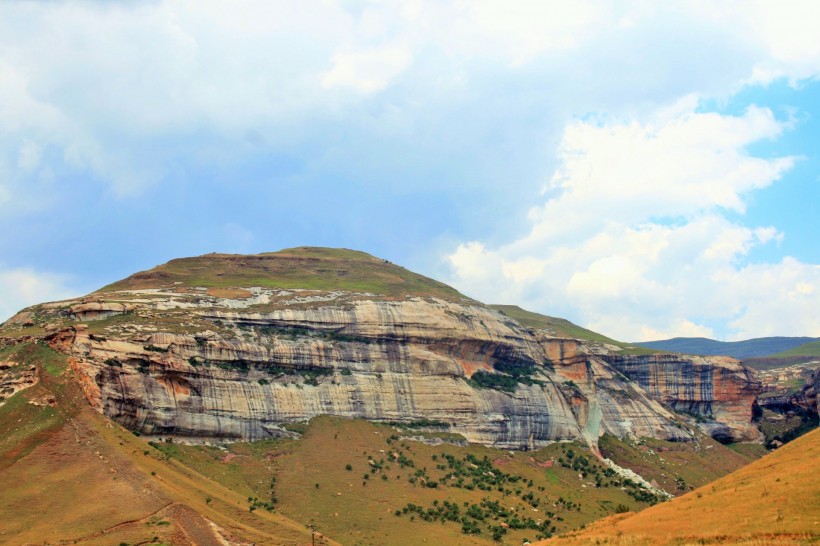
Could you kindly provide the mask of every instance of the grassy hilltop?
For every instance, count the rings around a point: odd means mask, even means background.
[[[103,288],[100,292],[136,289],[185,287],[238,288],[255,286],[268,288],[363,292],[389,297],[428,296],[457,301],[467,299],[456,290],[444,284],[363,252],[351,250],[314,247],[297,247],[276,252],[253,255],[209,254],[197,257],[176,259],[147,271],[137,273]]]

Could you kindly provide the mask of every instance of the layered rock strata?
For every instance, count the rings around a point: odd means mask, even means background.
[[[90,404],[127,428],[149,435],[195,439],[257,439],[286,434],[284,425],[324,414],[400,423],[414,428],[460,434],[469,441],[506,448],[535,448],[556,440],[585,439],[593,448],[601,434],[687,440],[693,433],[676,410],[696,415],[713,434],[725,439],[749,439],[754,436],[750,421],[756,383],[748,370],[729,360],[671,355],[624,355],[620,347],[557,336],[552,331],[528,328],[495,310],[460,295],[452,289],[357,252],[351,259],[335,251],[318,250],[309,268],[311,276],[354,277],[357,284],[378,273],[381,285],[395,291],[390,295],[334,290],[283,289],[226,282],[226,276],[277,274],[289,282],[294,278],[290,265],[275,255],[239,258],[217,255],[170,263],[82,299],[34,306],[8,323],[3,330],[47,328],[44,338],[54,349],[68,354]],[[219,286],[207,288],[188,284],[188,273],[198,278],[207,272]],[[411,295],[393,286],[416,286],[427,295]],[[145,286],[162,281],[159,289]]]
[[[129,297],[134,318],[103,329],[78,325],[55,332],[49,338],[53,346],[74,356],[73,366],[84,379],[86,395],[95,407],[126,427],[150,435],[198,439],[258,439],[286,433],[281,425],[325,414],[409,424],[463,435],[468,441],[510,448],[534,448],[552,441],[583,438],[593,445],[602,433],[684,440],[692,435],[661,401],[676,409],[711,411],[716,419],[724,419],[724,428],[744,438],[750,413],[742,414],[738,393],[743,393],[748,379],[733,363],[698,361],[702,374],[692,374],[692,361],[677,357],[614,357],[607,348],[579,340],[557,338],[525,328],[509,318],[480,305],[413,297],[402,301],[378,301],[338,294],[319,294],[277,307],[277,294],[256,292],[256,303],[169,292],[107,294],[112,299]],[[197,323],[193,332],[157,331],[173,311]],[[477,382],[477,375],[512,378],[513,388]],[[87,302],[79,309],[122,312],[126,308],[100,301],[96,306]],[[660,377],[666,385],[680,385],[675,397],[657,386]],[[79,310],[75,301],[71,313],[76,317]],[[697,378],[697,388],[685,386]]]
[[[147,434],[198,437],[258,439],[282,433],[281,424],[325,414],[413,424],[424,423],[430,428],[460,433],[470,441],[514,448],[534,447],[550,441],[580,437],[578,422],[561,387],[556,385],[541,349],[514,321],[502,322],[497,314],[484,308],[418,300],[401,302],[362,301],[348,308],[285,309],[266,313],[245,313],[207,310],[201,316],[237,331],[233,339],[211,332],[197,335],[156,333],[124,339],[90,334],[87,328],[77,328],[71,351],[79,358],[76,367],[98,389],[88,388],[93,404],[124,426]],[[479,370],[490,373],[502,365],[530,370],[529,384],[519,384],[513,393],[477,387],[468,380]]]
[[[651,396],[673,410],[689,414],[697,418],[702,426],[715,438],[724,442],[737,441],[758,441],[761,434],[749,419],[761,386],[753,372],[731,357],[707,357],[670,354],[652,355],[607,355],[603,357],[611,366],[634,382]]]

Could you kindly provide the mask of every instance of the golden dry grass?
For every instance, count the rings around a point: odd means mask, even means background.
[[[278,513],[249,512],[245,495],[228,488],[173,460],[166,460],[144,441],[93,411],[85,402],[67,366],[54,375],[38,364],[39,385],[15,395],[7,406],[0,407],[0,429],[21,431],[15,445],[3,444],[0,456],[0,544],[148,544],[220,544],[205,517],[222,528],[230,536],[244,542],[300,545],[311,544],[310,530]],[[57,404],[54,408],[33,406],[29,401],[42,395],[44,389],[55,396]]]
[[[820,541],[820,476],[815,465],[820,458],[820,430],[816,430],[739,470],[681,497],[633,515],[608,518],[577,534],[544,542],[545,545],[634,544],[711,544],[715,543],[761,545],[811,544]]]

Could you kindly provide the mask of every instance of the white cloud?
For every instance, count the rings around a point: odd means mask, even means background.
[[[338,87],[354,89],[363,93],[373,93],[385,89],[393,78],[407,67],[413,58],[406,47],[398,46],[391,46],[371,50],[339,53],[334,54],[332,69],[321,78],[323,86],[329,88]]]
[[[657,336],[713,335],[712,322],[730,323],[732,330],[716,332],[722,336],[781,335],[820,335],[812,306],[819,296],[806,289],[818,285],[817,268],[791,260],[763,266],[741,266],[744,257],[757,246],[778,240],[782,235],[773,227],[751,228],[727,219],[727,212],[743,212],[750,193],[774,182],[795,163],[793,158],[763,158],[751,156],[746,149],[750,144],[779,135],[784,126],[766,109],[752,107],[739,117],[697,112],[694,105],[667,109],[645,122],[600,120],[572,122],[566,129],[560,149],[560,165],[547,187],[546,202],[530,212],[531,231],[524,237],[494,249],[476,241],[460,245],[449,258],[453,283],[476,298],[496,302],[515,302],[551,314],[566,314],[619,339],[638,341]]]
[[[729,291],[727,297],[734,297],[742,303],[743,308],[731,321],[730,326],[736,331],[735,338],[740,339],[763,335],[782,335],[786,333],[793,335],[820,336],[820,315],[817,311],[820,307],[820,265],[806,264],[792,258],[786,258],[775,264],[753,264],[740,269],[726,279],[723,284]]]
[[[458,112],[458,94],[447,104],[453,86],[474,97],[530,69],[549,103],[548,114],[536,113],[547,123],[590,105],[628,111],[645,102],[666,102],[685,93],[730,93],[745,81],[769,81],[776,76],[801,80],[820,75],[820,47],[815,37],[820,17],[815,3],[727,2],[715,6],[695,2],[607,4],[596,2],[525,2],[513,6],[502,0],[389,2],[377,4],[324,1],[272,2],[253,0],[240,3],[202,2],[42,3],[7,2],[0,5],[0,131],[15,137],[0,144],[0,154],[17,153],[20,141],[30,139],[65,152],[76,166],[111,184],[117,195],[127,196],[157,184],[182,157],[197,162],[202,157],[178,144],[167,151],[156,140],[178,143],[206,135],[214,140],[218,159],[242,154],[223,143],[238,140],[249,131],[260,131],[269,146],[287,146],[295,140],[317,138],[304,127],[317,119],[360,118],[359,105],[389,89],[399,76],[406,75],[400,97],[392,99],[389,109],[431,108],[414,116],[418,120],[431,114],[445,125],[451,121],[442,108]],[[394,117],[375,115],[373,132],[378,137]],[[449,140],[451,127],[440,127],[437,132]],[[422,125],[427,134],[438,134],[429,121]]]
[[[485,53],[488,48],[505,55],[514,65],[520,65],[546,53],[554,53],[576,49],[610,24],[615,17],[611,6],[585,1],[563,3],[555,2],[523,2],[513,6],[508,2],[496,0],[482,0],[457,3],[463,9],[454,30],[453,43],[471,53]]]
[[[39,303],[69,298],[77,294],[67,286],[67,276],[38,271],[30,268],[13,268],[11,269],[0,269],[0,322],[6,320],[25,307]]]
[[[773,1],[759,0],[744,6],[749,9],[744,11],[749,18],[749,26],[755,34],[760,36],[765,47],[768,51],[768,56],[760,60],[754,68],[752,80],[767,83],[779,77],[786,77],[795,83],[802,79],[817,78],[820,73],[820,41],[817,37],[820,18],[820,3],[809,0],[783,0]]]
[[[465,207],[531,194],[543,183],[543,203],[529,211],[530,233],[508,244],[467,242],[451,255],[455,281],[464,290],[488,300],[532,302],[542,309],[565,313],[578,307],[585,320],[621,337],[639,337],[651,327],[664,332],[704,332],[727,316],[737,332],[750,332],[758,309],[770,309],[775,318],[786,312],[753,297],[751,285],[797,270],[792,292],[812,299],[812,266],[787,262],[743,269],[742,260],[753,248],[782,238],[776,227],[748,227],[732,219],[744,213],[750,194],[776,181],[796,159],[759,157],[745,151],[749,145],[778,137],[787,127],[766,107],[752,107],[736,117],[697,111],[699,97],[725,99],[749,83],[788,77],[794,84],[820,76],[820,9],[813,2],[588,2],[426,1],[373,3],[299,0],[275,2],[265,0],[176,2],[0,2],[0,210],[7,219],[38,207],[59,207],[62,195],[78,196],[75,214],[92,214],[100,190],[124,198],[154,189],[159,216],[169,172],[193,187],[199,175],[278,157],[311,173],[333,173],[322,184],[357,184],[365,178],[406,193],[423,188],[442,201]],[[487,215],[454,211],[470,229],[488,231]],[[248,193],[277,177],[243,181]],[[553,136],[565,127],[557,157],[551,157]],[[556,161],[560,168],[545,182],[537,171],[551,172]],[[750,302],[754,309],[733,303],[728,295]]]

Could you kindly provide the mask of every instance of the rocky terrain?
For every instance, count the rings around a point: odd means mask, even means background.
[[[633,352],[621,346],[568,336],[549,328],[532,327],[458,293],[451,288],[364,253],[326,249],[302,248],[255,256],[211,255],[174,261],[111,285],[82,299],[34,306],[4,324],[2,334],[8,343],[28,337],[43,340],[69,358],[90,405],[129,429],[150,436],[193,440],[266,438],[290,434],[287,425],[324,414],[388,422],[460,435],[468,441],[507,448],[535,448],[556,440],[583,439],[594,448],[600,435],[685,440],[693,435],[688,425],[696,423],[722,441],[757,441],[759,434],[751,423],[752,405],[761,386],[752,373],[732,359]]]

